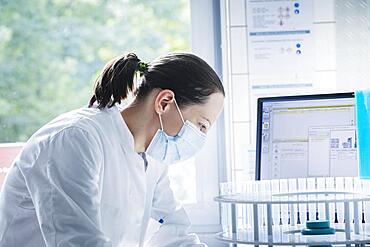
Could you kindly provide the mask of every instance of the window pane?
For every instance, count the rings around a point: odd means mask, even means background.
[[[40,1],[35,0],[25,1],[6,1],[1,3],[0,26],[0,142],[26,141],[30,136],[34,132],[49,120],[63,112],[86,105],[92,90],[93,81],[106,62],[114,57],[126,52],[135,52],[142,61],[149,61],[159,55],[171,51],[190,50],[190,8],[187,0],[173,1],[164,1],[114,0],[110,1],[88,0],[73,1],[67,0]]]
[[[102,1],[98,0],[54,0],[50,1],[28,0],[2,1],[0,16],[0,143],[4,143],[0,147],[0,186],[9,166],[19,149],[14,153],[13,142],[24,142],[40,127],[61,113],[84,106],[89,100],[94,80],[106,62],[116,56],[129,52],[135,52],[142,61],[149,61],[162,54],[172,51],[190,51],[190,6],[188,0],[167,1],[121,0]],[[184,166],[178,165],[171,168],[170,176],[173,177],[173,186],[179,199],[189,202],[195,202],[195,171],[194,164]]]

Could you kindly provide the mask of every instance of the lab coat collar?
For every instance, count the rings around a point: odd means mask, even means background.
[[[114,114],[113,114],[116,119],[115,118],[115,123],[117,123],[117,128],[123,133],[120,133],[121,139],[120,137],[120,142],[126,147],[131,149],[129,150],[135,152],[134,145],[134,138],[125,121],[121,114],[121,112],[119,108],[115,105],[108,110],[112,110]]]
[[[140,163],[142,166],[145,173],[146,167],[141,163],[145,162],[140,154],[138,154],[135,150],[134,142],[134,138],[125,121],[121,114],[121,110],[119,106],[115,105],[110,108],[106,107],[101,110],[104,111],[108,113],[111,117],[114,124],[115,125],[118,132],[117,135],[122,148],[129,154],[133,155],[139,164]],[[93,107],[98,107],[95,105],[93,105]]]

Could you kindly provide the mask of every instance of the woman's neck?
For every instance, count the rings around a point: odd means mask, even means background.
[[[153,109],[149,106],[146,106],[147,102],[141,102],[139,103],[135,101],[126,108],[120,112],[123,118],[134,138],[134,150],[139,153],[145,151],[153,137],[159,125],[159,120],[155,120],[155,117],[153,113]]]

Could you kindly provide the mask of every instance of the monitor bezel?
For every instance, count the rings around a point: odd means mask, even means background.
[[[255,174],[255,180],[261,180],[261,157],[262,125],[262,109],[263,103],[267,102],[288,101],[300,101],[329,99],[336,99],[355,98],[355,92],[347,92],[345,93],[321,94],[301,95],[287,96],[265,97],[258,98],[257,103],[257,116],[256,147],[256,151]]]

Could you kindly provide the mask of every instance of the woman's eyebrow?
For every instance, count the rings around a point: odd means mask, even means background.
[[[207,118],[203,116],[201,117],[206,120],[206,122],[207,120],[209,124],[211,127],[211,121]]]

